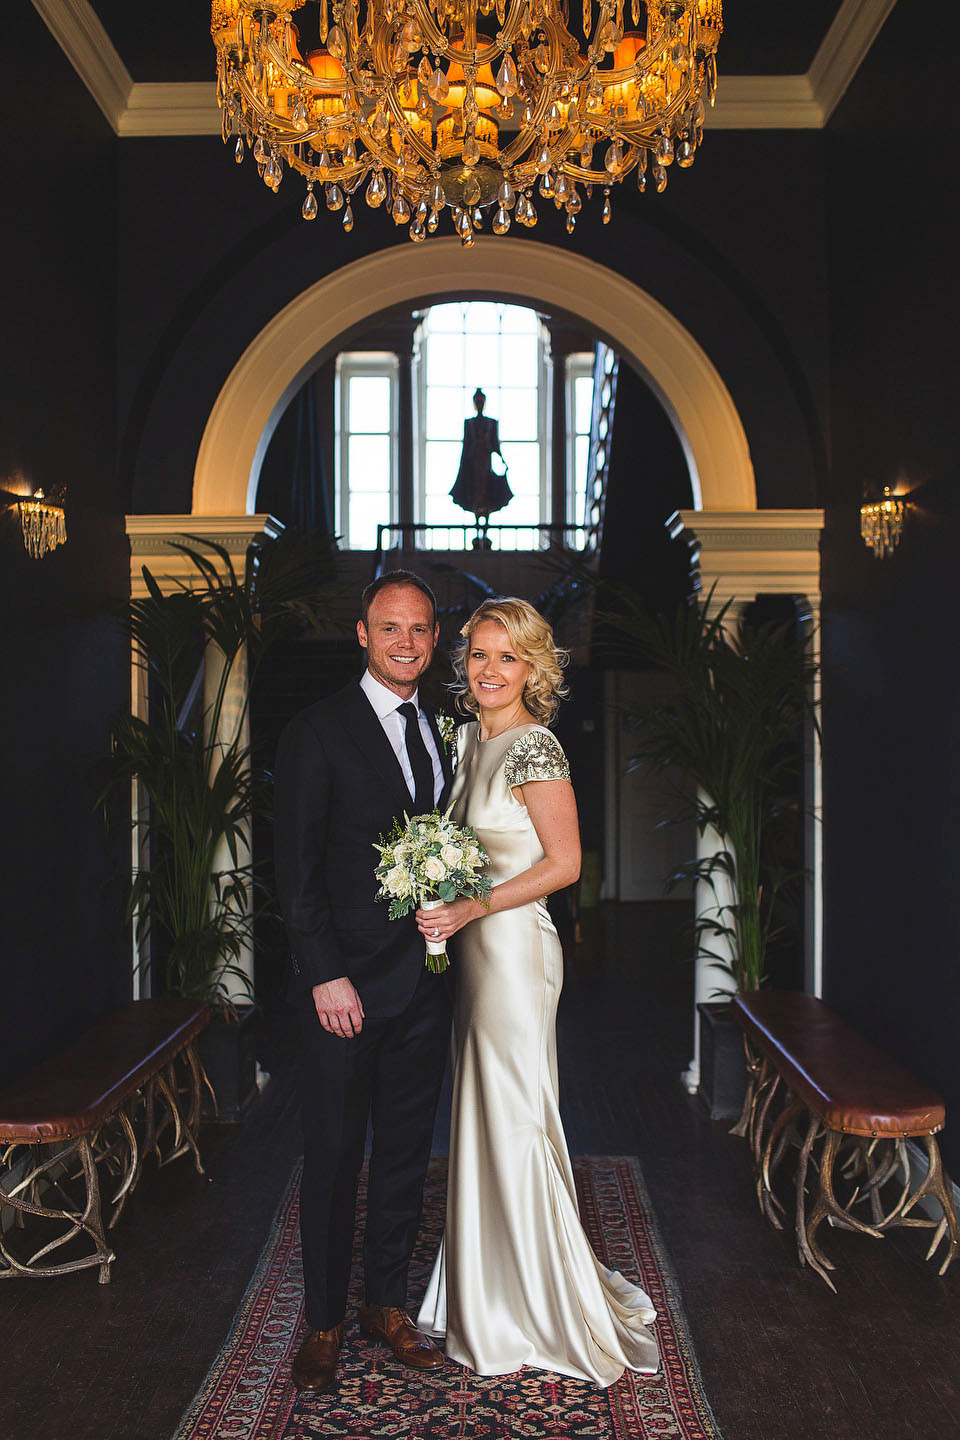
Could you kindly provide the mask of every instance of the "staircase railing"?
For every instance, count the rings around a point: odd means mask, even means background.
[[[599,551],[602,544],[605,503],[610,464],[610,453],[613,431],[619,364],[619,359],[615,351],[603,342],[598,342],[595,353],[593,383],[593,400],[589,449],[589,468],[586,497],[586,511],[587,531],[585,548],[591,551]]]
[[[495,551],[535,553],[557,548],[582,552],[587,544],[588,526],[581,524],[544,522],[525,524],[511,524],[503,523],[478,526],[473,521],[459,524],[430,524],[418,522],[398,522],[378,525],[374,569],[375,576],[381,573],[385,551],[418,549],[428,552],[450,553]],[[417,543],[429,536],[429,544]]]

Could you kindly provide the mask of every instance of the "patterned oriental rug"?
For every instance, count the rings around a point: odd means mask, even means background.
[[[442,1370],[420,1374],[400,1366],[386,1348],[361,1336],[352,1318],[361,1297],[352,1293],[338,1377],[331,1389],[316,1397],[298,1396],[288,1375],[304,1329],[298,1227],[298,1168],[277,1213],[271,1233],[226,1342],[172,1440],[314,1440],[318,1437],[367,1440],[398,1436],[418,1440],[700,1440],[721,1440],[702,1390],[677,1291],[651,1215],[637,1162],[626,1157],[575,1157],[574,1164],[583,1223],[602,1261],[642,1284],[658,1310],[656,1332],[662,1359],[662,1371],[654,1377],[625,1373],[618,1383],[602,1391],[584,1382],[528,1368],[507,1377],[482,1378],[450,1362]],[[446,1160],[434,1158],[428,1178],[422,1229],[410,1276],[410,1295],[420,1298],[442,1233]],[[354,1275],[359,1278],[359,1257],[355,1257]]]

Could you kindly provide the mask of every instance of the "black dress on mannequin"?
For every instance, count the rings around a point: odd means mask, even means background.
[[[490,515],[506,506],[513,497],[506,476],[506,464],[502,474],[495,473],[491,464],[491,458],[494,453],[503,458],[500,450],[497,420],[483,415],[485,400],[484,392],[478,389],[473,398],[477,412],[476,416],[465,421],[461,460],[456,480],[450,494],[456,504],[475,515],[478,527],[484,537]]]

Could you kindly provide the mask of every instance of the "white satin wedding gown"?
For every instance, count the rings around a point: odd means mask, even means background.
[[[458,991],[455,1022],[455,1066],[445,1234],[419,1315],[420,1328],[445,1340],[446,1354],[481,1375],[508,1374],[528,1365],[585,1379],[603,1387],[615,1382],[626,1368],[653,1374],[658,1368],[657,1344],[648,1327],[656,1313],[646,1293],[597,1261],[581,1226],[571,1166],[559,1114],[555,1023],[563,969],[561,947],[544,901],[475,919],[460,934],[454,958]],[[528,812],[510,788],[530,781],[569,777],[569,768],[559,742],[545,727],[527,724],[481,742],[478,724],[461,727],[458,765],[452,793],[453,818],[474,828],[490,860],[490,876],[495,885],[535,865],[544,854]]]

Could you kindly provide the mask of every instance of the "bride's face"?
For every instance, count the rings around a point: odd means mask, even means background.
[[[523,696],[524,688],[531,671],[531,666],[519,658],[511,646],[507,630],[493,621],[484,621],[475,627],[466,659],[467,680],[471,693],[477,702],[482,716],[510,717],[515,711],[518,715],[524,713]]]

